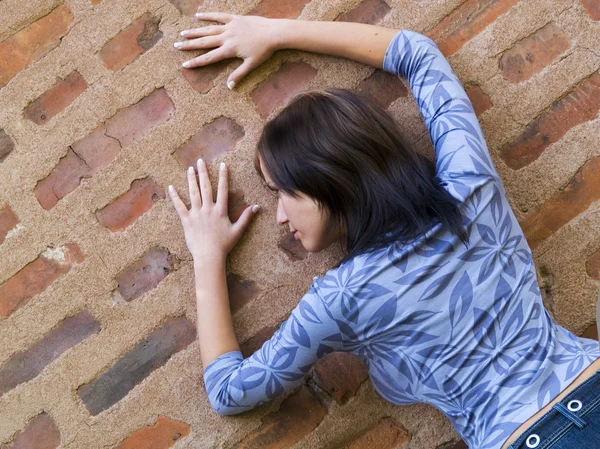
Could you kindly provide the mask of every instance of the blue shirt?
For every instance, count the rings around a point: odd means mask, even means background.
[[[355,257],[314,282],[289,317],[260,349],[245,360],[239,350],[222,354],[205,368],[204,379],[211,405],[220,415],[236,414],[257,407],[297,385],[320,357],[334,351],[348,351],[363,360],[377,394],[394,404],[429,403],[444,413],[470,448],[498,449],[515,429],[555,397],[600,354],[598,342],[576,336],[553,321],[543,306],[530,248],[508,202],[505,190],[491,159],[482,132],[470,102],[457,76],[432,40],[416,32],[400,31],[394,36],[385,53],[382,69],[407,78],[436,150],[436,176],[451,195],[460,200],[469,239],[467,246],[439,224],[409,244],[397,244]]]

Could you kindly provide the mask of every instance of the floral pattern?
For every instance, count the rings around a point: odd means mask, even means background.
[[[470,239],[466,245],[438,224],[406,246],[398,243],[383,249],[358,256],[316,280],[289,317],[261,348],[245,360],[239,350],[225,353],[206,366],[203,377],[212,406],[220,414],[236,414],[259,406],[297,385],[318,359],[334,350],[354,353],[364,362],[377,393],[394,404],[426,402],[442,410],[471,449],[498,449],[519,425],[553,399],[600,354],[598,342],[577,337],[553,321],[543,306],[530,249],[507,199],[504,188],[491,159],[483,135],[469,99],[448,62],[429,38],[415,32],[399,31],[388,46],[383,63],[384,70],[407,78],[436,149],[436,177],[448,192],[460,201]]]

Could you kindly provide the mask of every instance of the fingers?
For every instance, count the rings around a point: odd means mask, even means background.
[[[186,216],[187,216],[188,212],[187,208],[177,193],[172,185],[168,186],[168,191],[173,204],[181,220]]]
[[[252,58],[246,58],[243,63],[232,72],[228,78],[227,85],[231,90],[257,65]]]
[[[221,46],[222,42],[220,36],[209,36],[189,40],[187,41],[175,42],[174,45],[177,49],[182,50],[189,50],[204,49],[213,48]]]
[[[212,187],[209,179],[207,170],[206,165],[202,159],[198,159],[197,163],[200,183],[200,192],[202,197],[202,201],[205,206],[208,205],[212,206],[213,202]]]
[[[179,34],[186,38],[191,39],[205,36],[209,36],[221,34],[225,29],[223,25],[211,25],[213,26],[208,26],[186,30],[184,30]]]
[[[221,163],[219,169],[219,179],[218,183],[216,205],[219,212],[223,215],[227,215],[228,211],[228,171],[226,165],[223,163]]]
[[[213,12],[198,12],[195,16],[198,20],[214,21],[224,23],[228,23],[233,19],[233,15],[227,13]]]
[[[252,219],[253,215],[257,213],[260,209],[261,206],[255,205],[247,207],[237,221],[232,225],[236,238],[240,237],[249,225]]]
[[[188,182],[189,188],[189,192],[191,207],[201,207],[203,202],[203,197],[201,197],[194,169],[191,165],[187,171]]]
[[[222,46],[217,49],[215,49],[204,54],[189,60],[183,63],[183,67],[188,68],[193,68],[210,64],[214,63],[226,58],[230,57]]]

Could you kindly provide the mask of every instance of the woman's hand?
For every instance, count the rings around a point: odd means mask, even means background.
[[[190,166],[187,172],[191,205],[189,211],[173,187],[169,186],[169,194],[183,226],[187,246],[194,259],[201,259],[212,258],[221,259],[228,254],[239,240],[251,221],[253,213],[259,211],[259,206],[249,206],[235,223],[231,223],[228,216],[228,172],[224,163],[220,167],[216,204],[213,200],[212,189],[205,164],[200,158],[197,163],[200,185],[199,189],[194,168]]]
[[[185,68],[192,68],[214,63],[229,58],[240,58],[244,60],[242,64],[233,71],[228,78],[227,85],[231,89],[252,70],[268,59],[277,48],[277,20],[256,16],[243,16],[224,13],[197,13],[196,19],[219,22],[224,25],[214,25],[182,31],[181,35],[189,40],[182,42],[175,42],[175,47],[181,50],[214,49],[183,63]]]

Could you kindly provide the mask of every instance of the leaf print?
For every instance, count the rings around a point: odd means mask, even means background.
[[[538,409],[540,409],[549,402],[560,393],[561,389],[559,380],[555,373],[551,372],[547,378],[545,379],[540,388],[537,395],[537,399]]]
[[[435,279],[423,292],[418,300],[419,302],[429,300],[435,298],[445,290],[453,277],[455,272],[451,272]]]
[[[411,285],[420,283],[424,281],[431,276],[441,268],[449,262],[447,262],[441,265],[432,265],[421,267],[417,269],[412,271],[398,279],[393,282],[401,285]]]
[[[468,273],[465,271],[455,286],[450,296],[449,306],[451,326],[453,331],[459,322],[463,319],[471,305],[473,298],[473,287]]]
[[[499,190],[496,185],[493,185],[493,192],[492,199],[490,202],[490,212],[492,217],[495,224],[498,225],[503,214],[502,198]]]
[[[485,257],[493,250],[488,247],[484,246],[475,246],[458,256],[458,258],[464,261],[476,261],[481,259]]]
[[[349,295],[344,295],[342,299],[341,308],[342,314],[346,320],[354,323],[358,323],[359,317],[359,309],[357,301],[353,297]]]
[[[293,347],[289,348],[285,348],[281,350],[277,351],[273,357],[267,357],[266,360],[271,360],[270,365],[276,370],[282,370],[289,367],[294,361],[298,348]],[[262,347],[265,348],[265,345]]]
[[[284,390],[282,385],[275,375],[271,375],[268,380],[266,387],[266,394],[268,398],[273,399],[282,394]]]
[[[267,370],[259,367],[247,367],[249,368],[244,368],[238,371],[235,376],[231,378],[230,384],[232,387],[242,391],[255,388],[262,384],[266,378]]]
[[[295,342],[309,349],[311,346],[310,338],[307,332],[301,323],[294,317],[292,321],[291,332],[292,336]]]
[[[488,226],[484,224],[480,223],[476,225],[480,235],[483,240],[490,245],[494,246],[496,245],[496,241],[493,230]]]
[[[510,215],[507,213],[503,222],[500,229],[499,238],[499,242],[506,242],[510,233],[512,228],[512,224]]]
[[[411,314],[404,319],[403,322],[406,325],[417,325],[422,323],[426,321],[430,318],[437,314],[442,313],[441,311],[436,312],[432,311],[424,310],[420,310],[422,311],[417,311]]]
[[[453,253],[454,249],[452,242],[451,242],[436,238],[432,236],[429,239],[423,240],[415,245],[414,251],[421,256],[426,257],[432,257],[437,255]]]
[[[369,337],[380,330],[386,328],[391,323],[395,316],[397,304],[397,298],[394,296],[377,309],[369,319],[364,329],[365,336]]]

